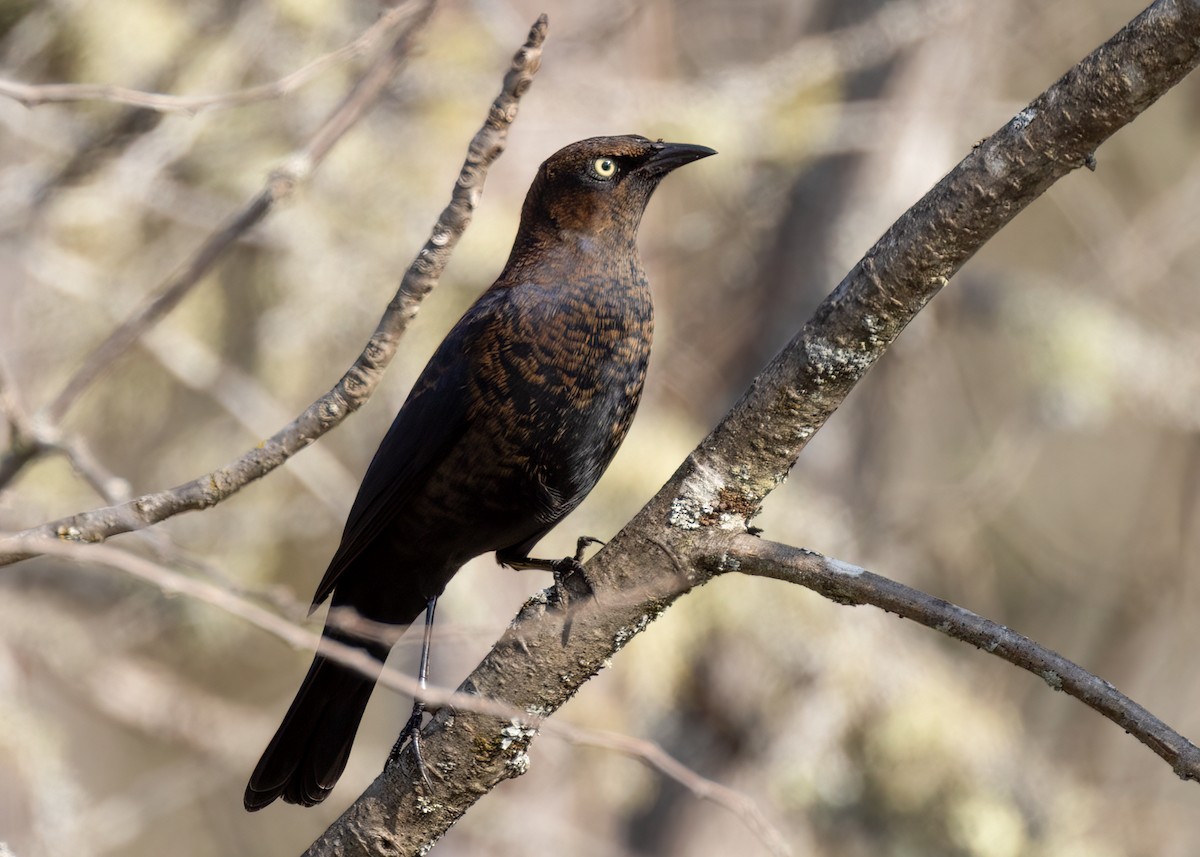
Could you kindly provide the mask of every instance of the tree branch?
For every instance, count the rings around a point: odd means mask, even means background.
[[[442,709],[423,733],[423,750],[435,779],[429,788],[415,775],[410,751],[400,756],[309,850],[308,854],[420,854],[479,798],[502,780],[524,772],[534,730],[498,712],[522,710],[533,724],[552,714],[675,599],[724,570],[740,549],[748,569],[799,579],[801,560],[781,547],[773,558],[754,555],[744,528],[768,493],[781,483],[803,447],[902,329],[991,236],[1066,172],[1092,162],[1094,149],[1177,82],[1200,61],[1200,5],[1193,0],[1159,0],[974,150],[883,236],[658,494],[587,566],[600,603],[581,598],[567,614],[543,595],[528,602],[510,628],[460,689],[482,699],[459,710]],[[112,528],[101,510],[31,531],[37,534],[99,538],[166,518],[156,503],[162,492],[124,512],[135,517]],[[310,408],[313,417],[343,414],[359,385],[353,368],[330,396]],[[1105,704],[1151,729],[1152,741],[1174,741],[1138,710],[1109,701]],[[1194,747],[1175,742],[1173,765],[1187,777],[1195,771]],[[1083,698],[1109,693],[1103,682],[1072,674]],[[204,507],[224,498],[216,472],[208,494],[197,486],[201,502],[175,509]],[[1020,639],[997,638],[995,628],[978,626],[978,639],[1019,649]],[[361,359],[363,370],[376,368],[370,344]],[[1049,658],[1055,676],[1068,675],[1067,663]],[[972,614],[948,611],[967,630]],[[316,435],[295,434],[296,449]],[[34,551],[24,540],[16,553]]]
[[[84,545],[64,542],[38,543],[38,549],[45,555],[83,564],[106,566],[123,572],[170,596],[181,595],[216,608],[242,620],[301,651],[320,650],[323,655],[376,680],[382,686],[439,707],[447,707],[505,719],[514,735],[536,729],[579,746],[590,746],[618,752],[638,760],[686,788],[697,797],[725,808],[746,825],[776,857],[784,857],[792,853],[782,835],[751,798],[697,773],[652,742],[612,732],[589,729],[567,723],[543,721],[505,703],[440,687],[424,687],[414,678],[385,665],[382,670],[376,660],[360,648],[336,642],[297,623],[308,612],[297,601],[287,605],[293,617],[277,615],[223,584],[198,579],[124,550],[104,545]],[[374,633],[395,638],[396,627],[370,622],[351,608],[339,608],[329,613],[328,624],[360,635]],[[110,664],[98,672],[109,675],[121,665]],[[157,731],[170,726],[169,718],[159,718]],[[85,684],[98,688],[101,684],[93,674]],[[153,716],[144,704],[136,707],[142,716]],[[120,707],[109,705],[108,710],[126,711]]]
[[[484,123],[469,145],[468,153],[453,190],[451,201],[440,215],[429,238],[405,274],[399,288],[361,354],[332,389],[314,402],[298,417],[267,440],[221,468],[177,487],[138,497],[128,502],[79,514],[21,532],[14,538],[0,538],[0,566],[31,556],[29,537],[98,542],[111,536],[147,527],[181,512],[209,508],[274,469],[346,418],[371,396],[395,352],[399,338],[417,313],[421,301],[435,286],[457,242],[470,221],[481,195],[488,168],[504,150],[508,129],[516,117],[519,100],[528,89],[540,64],[541,48],[549,25],[544,15],[534,25],[524,46],[518,51]]]
[[[394,30],[410,24],[410,17],[415,11],[413,5],[406,3],[386,10],[378,20],[354,39],[336,50],[320,56],[296,70],[277,80],[227,93],[204,95],[172,95],[154,92],[147,92],[109,84],[82,84],[76,83],[32,84],[0,79],[0,96],[12,99],[31,109],[44,104],[95,101],[128,105],[165,113],[180,113],[192,116],[207,110],[229,108],[282,97],[298,89],[332,66],[368,54]]]
[[[773,855],[784,857],[794,852],[782,835],[765,817],[757,804],[745,795],[700,775],[671,756],[657,744],[618,733],[583,730],[562,722],[546,721],[555,728],[546,732],[566,739],[578,745],[587,745],[621,753],[636,759],[688,789],[695,797],[709,801],[732,812],[754,833]]]
[[[1200,2],[1159,0],[1075,67],[970,154],[883,235],[720,424],[688,458],[650,503],[587,565],[602,608],[585,599],[571,612],[570,631],[564,640],[564,613],[536,600],[529,602],[494,648],[462,685],[462,690],[503,701],[543,718],[553,713],[681,594],[709,580],[713,571],[690,563],[689,558],[711,554],[712,538],[736,538],[767,495],[782,482],[804,446],[898,334],[986,241],[1065,173],[1091,163],[1098,145],[1142,112],[1200,62]],[[435,778],[431,789],[416,775],[410,750],[392,763],[306,853],[312,855],[423,854],[481,795],[524,770],[532,730],[514,735],[508,722],[473,713],[443,711],[422,731],[423,754]]]
[[[97,347],[88,361],[79,369],[45,411],[49,421],[58,422],[81,393],[114,360],[132,345],[145,330],[177,305],[234,242],[265,217],[278,203],[291,195],[297,185],[309,177],[336,143],[374,104],[409,53],[416,34],[432,12],[434,0],[428,0],[415,9],[396,35],[390,48],[377,59],[318,128],[305,147],[272,172],[262,190],[219,231],[206,242],[176,276]]]
[[[732,571],[796,583],[843,605],[869,604],[961,640],[1039,676],[1052,688],[1076,698],[1120,726],[1164,759],[1181,779],[1200,781],[1200,749],[1113,686],[1073,662],[1018,633],[959,606],[852,565],[809,551],[739,533],[719,539],[721,548],[707,556],[695,557],[697,564],[714,574]]]
[[[261,221],[319,166],[333,146],[374,104],[409,53],[415,36],[432,12],[435,0],[423,0],[422,4],[406,3],[389,12],[389,28],[399,28],[389,49],[381,54],[318,128],[303,149],[292,155],[271,173],[264,187],[217,231],[209,237],[194,255],[128,318],[117,326],[94,350],[57,395],[35,418],[35,423],[56,426],[79,397],[109,365],[128,350],[143,333],[176,307],[240,238]],[[42,448],[34,443],[15,446],[0,457],[0,487],[12,479]]]

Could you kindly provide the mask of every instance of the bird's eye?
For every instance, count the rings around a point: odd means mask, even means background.
[[[617,173],[617,163],[611,158],[604,157],[594,160],[591,166],[594,173],[597,177],[607,180],[612,178]]]

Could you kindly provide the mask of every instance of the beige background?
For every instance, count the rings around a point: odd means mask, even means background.
[[[1142,8],[1136,0],[571,2],[554,5],[544,62],[473,224],[371,403],[283,469],[212,510],[161,526],[174,566],[200,561],[238,587],[307,601],[335,544],[358,479],[412,379],[447,328],[501,269],[536,164],[564,143],[593,134],[634,133],[714,146],[721,154],[668,179],[651,204],[640,242],[657,300],[658,330],[645,404],[612,469],[583,507],[544,542],[541,554],[567,553],[580,533],[608,537],[647,499],[874,239],[964,154]],[[1200,460],[1198,79],[1185,82],[1097,153],[1098,171],[1070,174],[980,253],[895,345],[809,447],[757,522],[772,538],[811,547],[922,588],[1024,632],[1110,680],[1185,734],[1200,736],[1200,580],[1196,497]],[[791,586],[729,576],[682,600],[561,712],[569,721],[653,739],[697,771],[749,794],[803,855],[1191,855],[1200,851],[1200,792],[1111,723],[1002,662],[874,610],[841,608]],[[409,700],[377,692],[344,779],[323,807],[242,812],[241,788],[310,659],[209,605],[166,596],[119,573],[40,560],[0,570],[0,836],[19,856],[298,854],[378,772]],[[65,421],[135,493],[180,483],[224,463],[272,432],[327,388],[354,358],[446,199],[463,154],[539,4],[464,0],[441,5],[406,71],[293,200],[252,233],[149,338],[92,388]],[[362,63],[338,66],[283,100],[144,123],[135,133],[113,134],[128,111],[107,103],[24,108],[0,99],[0,354],[28,408],[45,405],[93,346],[299,147],[354,79]],[[217,93],[276,79],[355,37],[379,11],[370,2],[126,0],[0,2],[0,71],[21,82],[101,82],[180,93]],[[488,796],[438,845],[438,855],[759,855],[767,851],[739,821],[627,758],[545,737],[533,744],[531,772]],[[485,556],[459,574],[440,607],[434,681],[457,685],[544,576],[503,571]],[[60,457],[31,465],[0,497],[0,529],[16,529],[99,504]],[[391,662],[411,670],[416,647],[404,643]]]

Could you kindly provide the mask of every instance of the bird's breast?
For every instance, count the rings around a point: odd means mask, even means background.
[[[493,454],[526,474],[528,488],[547,516],[557,517],[574,507],[594,485],[626,435],[641,396],[653,333],[653,310],[644,277],[635,268],[623,276],[575,276],[564,284],[516,289],[510,295],[511,305],[491,342],[479,352],[475,388],[470,393],[481,430],[492,439]]]

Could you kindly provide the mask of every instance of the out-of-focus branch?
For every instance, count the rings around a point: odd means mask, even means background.
[[[52,426],[57,425],[81,394],[150,327],[176,307],[241,237],[264,218],[319,166],[333,146],[374,104],[409,53],[416,35],[433,10],[434,0],[405,3],[393,10],[398,17],[387,29],[396,31],[390,48],[381,54],[318,128],[306,145],[272,172],[262,190],[205,241],[195,254],[126,320],[119,325],[94,350],[57,395],[37,416],[35,421]],[[8,450],[0,459],[0,488],[36,456],[39,446],[29,444]]]
[[[849,564],[809,551],[739,533],[719,539],[720,550],[696,561],[713,574],[732,571],[799,584],[843,605],[869,604],[914,621],[972,645],[1039,676],[1053,689],[1065,692],[1105,716],[1166,760],[1181,779],[1200,781],[1200,749],[1113,686],[1073,662],[1014,631],[949,602]]]
[[[298,184],[306,180],[324,159],[333,146],[374,104],[409,53],[416,34],[432,12],[433,0],[418,4],[408,3],[401,7],[407,13],[389,49],[380,55],[318,128],[304,148],[290,157],[272,173],[263,189],[220,230],[209,238],[188,263],[147,302],[103,341],[44,411],[50,422],[59,422],[82,391],[150,326],[176,306],[239,237],[263,219],[278,203],[291,195]]]
[[[4,362],[0,359],[0,410],[8,424],[10,454],[0,458],[0,486],[17,473],[18,468],[12,469],[25,455],[32,456],[47,452],[58,452],[66,456],[77,473],[108,503],[121,502],[129,498],[129,483],[105,469],[80,437],[68,437],[28,413],[20,399],[15,383]]]
[[[731,72],[722,72],[720,79],[710,82],[725,93],[736,93],[765,102],[776,102],[795,97],[796,92],[876,66],[927,37],[929,32],[969,13],[970,3],[963,0],[894,0],[881,6],[863,21],[798,41],[786,51],[766,61],[756,61]],[[660,90],[665,102],[669,100],[668,85],[661,85]]]
[[[30,108],[50,103],[97,101],[128,105],[166,113],[194,115],[206,110],[229,108],[286,96],[315,78],[326,69],[371,52],[395,30],[406,25],[414,11],[413,4],[405,4],[387,9],[374,24],[341,48],[318,57],[300,68],[275,81],[221,94],[183,96],[141,91],[125,87],[105,84],[28,84],[16,81],[0,80],[0,96],[10,98]]]
[[[774,856],[792,855],[793,850],[780,833],[766,818],[756,803],[743,794],[702,776],[678,761],[656,743],[618,733],[579,729],[571,725],[553,721],[545,721],[543,731],[569,740],[578,745],[592,746],[624,754],[640,761],[688,789],[694,796],[714,803],[732,812],[749,828],[753,831]]]
[[[85,564],[97,564],[120,570],[169,595],[181,595],[209,605],[249,623],[296,648],[321,651],[323,655],[374,678],[379,673],[378,684],[436,705],[506,719],[514,736],[528,738],[540,730],[577,745],[608,749],[635,758],[685,787],[697,797],[715,803],[738,817],[776,857],[786,857],[792,853],[784,838],[752,799],[687,767],[655,743],[619,734],[545,720],[537,714],[494,700],[444,688],[421,686],[416,679],[385,666],[381,673],[375,660],[361,649],[330,640],[264,608],[225,586],[192,577],[127,551],[109,546],[38,542],[38,548],[43,554]],[[212,743],[212,736],[223,732],[210,721],[202,728],[193,728],[195,711],[183,718],[174,710],[193,694],[168,677],[148,678],[146,669],[131,663],[112,661],[93,667],[81,682],[116,720],[154,732],[159,736],[185,740],[197,749],[224,758],[231,758],[228,742]],[[395,638],[397,628],[368,621],[349,609],[330,614],[331,623],[360,635],[375,632]],[[201,707],[211,718],[222,703],[206,697]],[[125,689],[121,694],[110,692],[117,685]],[[107,686],[109,694],[97,692]]]
[[[440,215],[429,238],[405,274],[399,288],[359,357],[333,388],[268,440],[221,468],[182,485],[136,498],[123,504],[90,511],[24,531],[17,540],[0,538],[0,566],[30,556],[29,537],[94,541],[149,526],[181,512],[209,508],[275,468],[336,425],[361,406],[373,392],[395,352],[398,340],[418,311],[420,302],[435,286],[457,242],[470,221],[481,194],[487,170],[504,149],[509,126],[515,119],[520,98],[527,90],[539,66],[548,23],[544,15],[534,25],[524,46],[518,51],[484,123],[469,145],[468,153],[453,190],[451,201]]]
[[[39,438],[31,416],[22,401],[14,379],[8,369],[4,360],[0,359],[0,410],[8,427],[9,441],[9,450],[0,459],[0,487],[16,475],[24,461],[36,455],[43,443]]]
[[[139,346],[182,385],[209,398],[253,438],[268,436],[292,415],[284,404],[254,376],[232,363],[180,325],[163,324],[150,329],[141,339]],[[294,460],[290,468],[291,475],[340,521],[354,496],[358,480],[332,452],[320,445],[314,445],[304,457]],[[27,273],[44,289],[69,296],[82,311],[117,317],[102,299],[102,291],[96,286],[102,275],[99,268],[83,257],[60,249],[56,255],[64,262],[55,265],[35,266]],[[125,493],[112,496],[100,494],[108,504],[123,502],[131,497],[126,483]],[[63,268],[68,271],[72,284],[65,285]],[[88,288],[79,289],[81,281],[86,281]]]
[[[692,557],[713,555],[716,539],[735,543],[766,496],[783,481],[802,449],[899,333],[977,250],[1060,177],[1092,161],[1097,146],[1138,115],[1200,63],[1200,5],[1192,0],[1159,0],[1081,62],[971,153],[887,231],[757,379],[741,400],[634,519],[587,564],[600,606],[584,598],[572,613],[565,640],[563,614],[531,601],[461,688],[548,717],[679,596],[711,578],[712,570],[692,564]],[[422,731],[422,753],[430,772],[454,771],[426,785],[407,749],[309,849],[307,855],[422,854],[485,793],[523,770],[520,761],[532,736],[510,736],[507,722],[470,712],[442,712]],[[618,592],[639,592],[635,602],[605,603]]]

